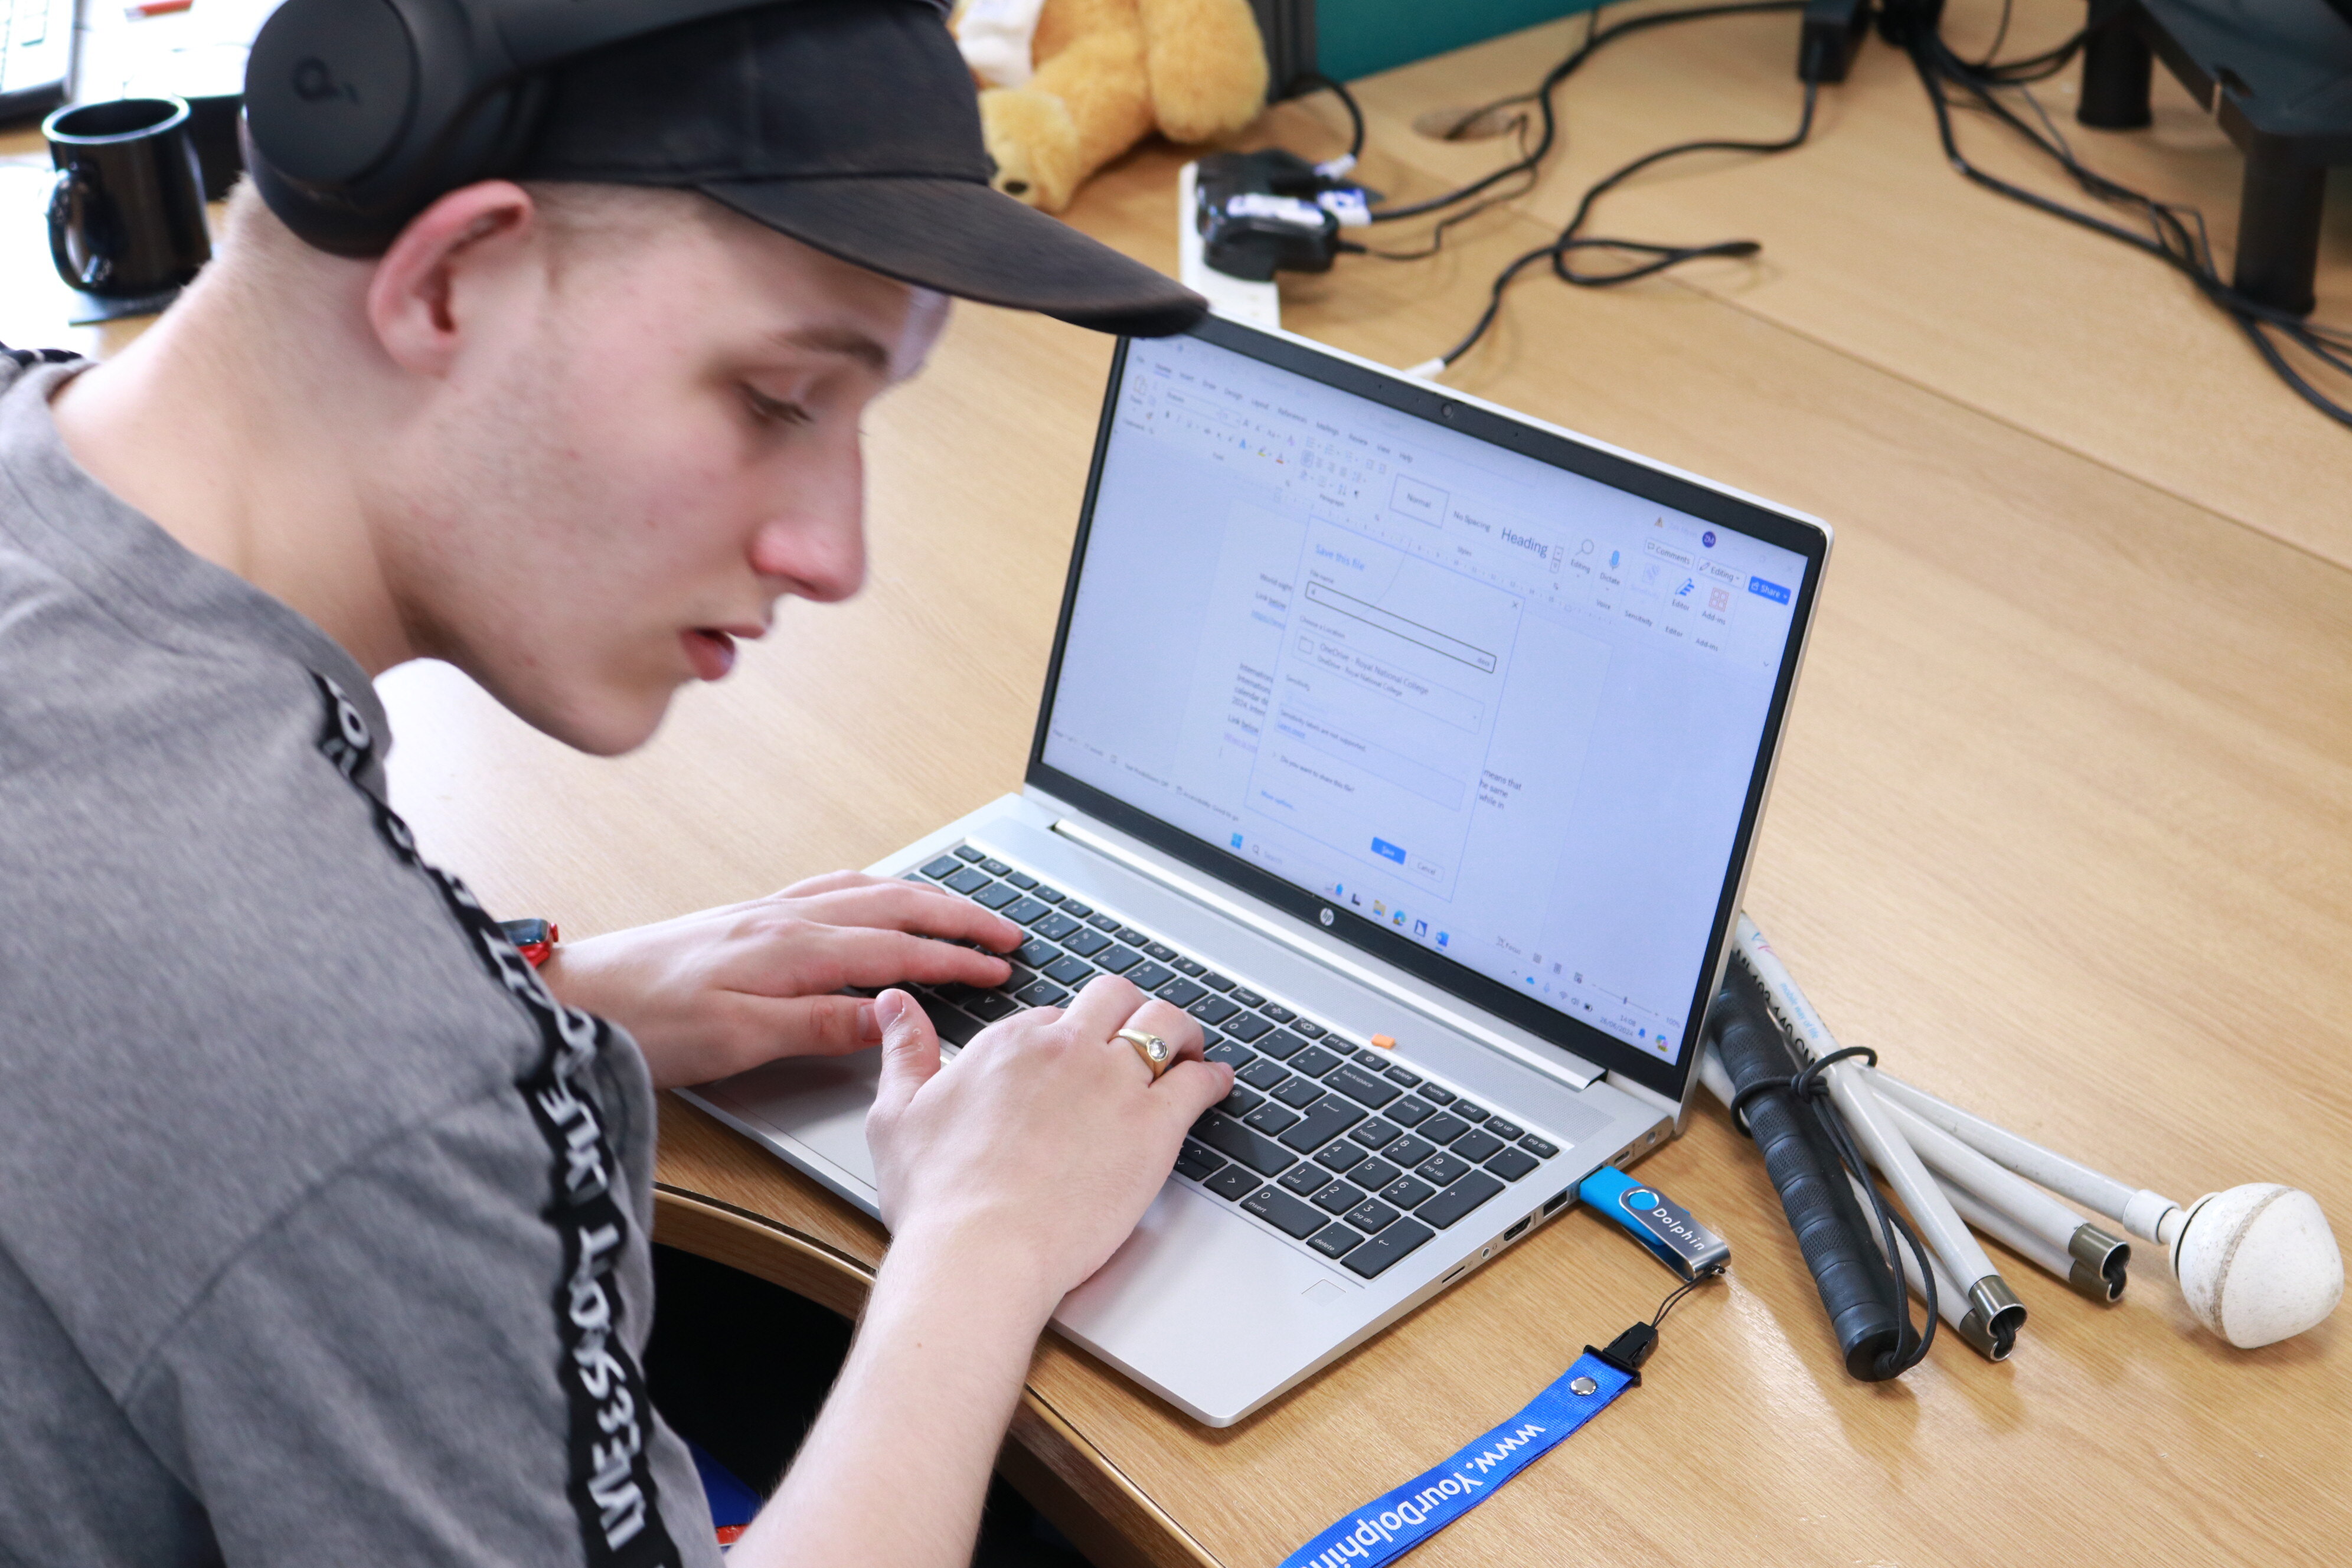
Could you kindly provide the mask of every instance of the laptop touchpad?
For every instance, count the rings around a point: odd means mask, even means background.
[[[870,1047],[843,1058],[787,1058],[700,1089],[699,1093],[740,1117],[794,1142],[870,1189],[877,1184],[874,1165],[865,1135],[865,1119],[877,1092],[881,1052]]]

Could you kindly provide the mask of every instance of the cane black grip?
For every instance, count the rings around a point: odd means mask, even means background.
[[[1902,1302],[1890,1299],[1888,1263],[1871,1235],[1836,1156],[1805,1109],[1785,1088],[1759,1092],[1744,1103],[1745,1117],[1822,1301],[1848,1372],[1858,1379],[1875,1382],[1892,1374],[1903,1335]],[[1784,1083],[1797,1069],[1786,1046],[1749,981],[1735,964],[1709,1016],[1708,1027],[1736,1090],[1766,1080]]]

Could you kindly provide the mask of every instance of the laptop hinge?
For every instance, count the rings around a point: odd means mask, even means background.
[[[1556,1060],[1432,999],[1402,987],[1375,970],[1309,940],[1217,891],[1212,885],[1188,878],[1127,848],[1082,823],[1062,815],[1053,823],[1053,831],[1280,944],[1294,952],[1417,1012],[1445,1027],[1509,1057],[1536,1071],[1581,1090],[1599,1079],[1601,1072],[1577,1060]]]

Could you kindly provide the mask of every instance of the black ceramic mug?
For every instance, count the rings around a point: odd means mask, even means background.
[[[191,108],[176,97],[127,99],[68,107],[50,115],[43,125],[58,173],[47,217],[53,261],[61,279],[77,289],[105,298],[136,298],[173,289],[191,279],[211,255],[198,163],[190,134]]]

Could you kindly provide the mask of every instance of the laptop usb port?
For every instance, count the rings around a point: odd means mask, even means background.
[[[1564,1189],[1544,1203],[1540,1211],[1542,1215],[1548,1216],[1555,1213],[1568,1203],[1573,1195],[1573,1189]]]

